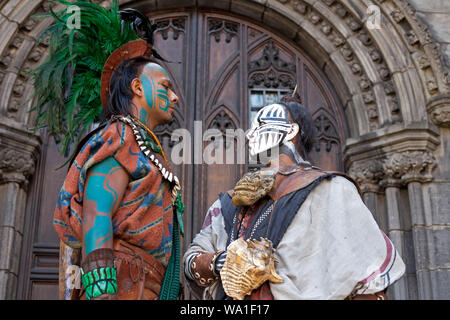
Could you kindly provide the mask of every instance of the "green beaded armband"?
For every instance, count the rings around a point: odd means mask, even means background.
[[[117,291],[117,273],[115,268],[107,267],[102,267],[86,273],[81,270],[81,279],[86,292],[86,298],[89,300],[97,297],[103,294],[115,294]]]

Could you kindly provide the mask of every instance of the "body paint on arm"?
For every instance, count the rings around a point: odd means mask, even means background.
[[[112,239],[112,226],[111,217],[107,215],[102,215],[100,214],[95,217],[94,226],[86,233],[84,238],[85,248],[86,255],[95,250],[101,248],[104,243]]]
[[[112,156],[93,166],[89,171],[86,184],[84,204],[83,205],[83,231],[85,256],[96,249],[103,248],[112,247],[113,234],[112,223],[112,215],[117,208],[128,184],[128,175],[118,162]]]

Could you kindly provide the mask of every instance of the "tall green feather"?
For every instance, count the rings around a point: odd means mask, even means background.
[[[102,110],[100,94],[101,76],[104,64],[111,53],[122,45],[139,38],[127,22],[122,31],[118,0],[114,0],[110,9],[106,9],[97,4],[84,0],[70,2],[63,0],[52,0],[53,4],[62,4],[64,8],[54,13],[52,6],[49,13],[34,16],[40,18],[54,17],[54,23],[42,32],[37,42],[43,42],[48,36],[49,54],[45,62],[35,69],[31,71],[37,103],[32,110],[37,112],[36,130],[45,127],[59,145],[63,155],[68,156],[71,148],[84,135],[91,124],[97,120]],[[80,7],[80,17],[81,27],[77,29],[70,29],[67,23],[74,13],[68,13],[67,8],[74,5]]]

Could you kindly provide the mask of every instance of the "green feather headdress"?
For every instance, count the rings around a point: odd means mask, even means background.
[[[62,10],[54,12],[52,7],[49,12],[38,16],[44,18],[53,17],[55,22],[45,30],[38,39],[38,43],[48,38],[49,56],[45,62],[32,71],[33,80],[37,104],[32,110],[37,111],[37,119],[36,130],[45,127],[61,147],[61,153],[68,157],[71,146],[84,136],[88,128],[93,122],[98,120],[102,110],[100,92],[102,72],[106,61],[114,50],[131,41],[139,39],[137,32],[145,40],[152,44],[153,40],[152,33],[156,25],[151,25],[147,18],[133,9],[119,11],[118,0],[113,0],[110,10],[99,5],[83,0],[71,2],[63,0],[52,0],[52,2],[65,6]],[[74,14],[79,14],[80,28],[73,28]],[[147,24],[143,35],[138,25]],[[78,7],[80,11],[71,11],[67,9],[72,6]],[[137,19],[136,12],[140,15]]]

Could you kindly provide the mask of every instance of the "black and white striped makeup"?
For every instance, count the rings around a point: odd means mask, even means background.
[[[259,110],[256,116],[252,122],[251,127],[247,135],[247,139],[249,140],[249,151],[251,156],[254,156],[292,139],[298,133],[298,125],[291,123],[289,115],[285,107],[280,104],[272,104],[266,106]]]

